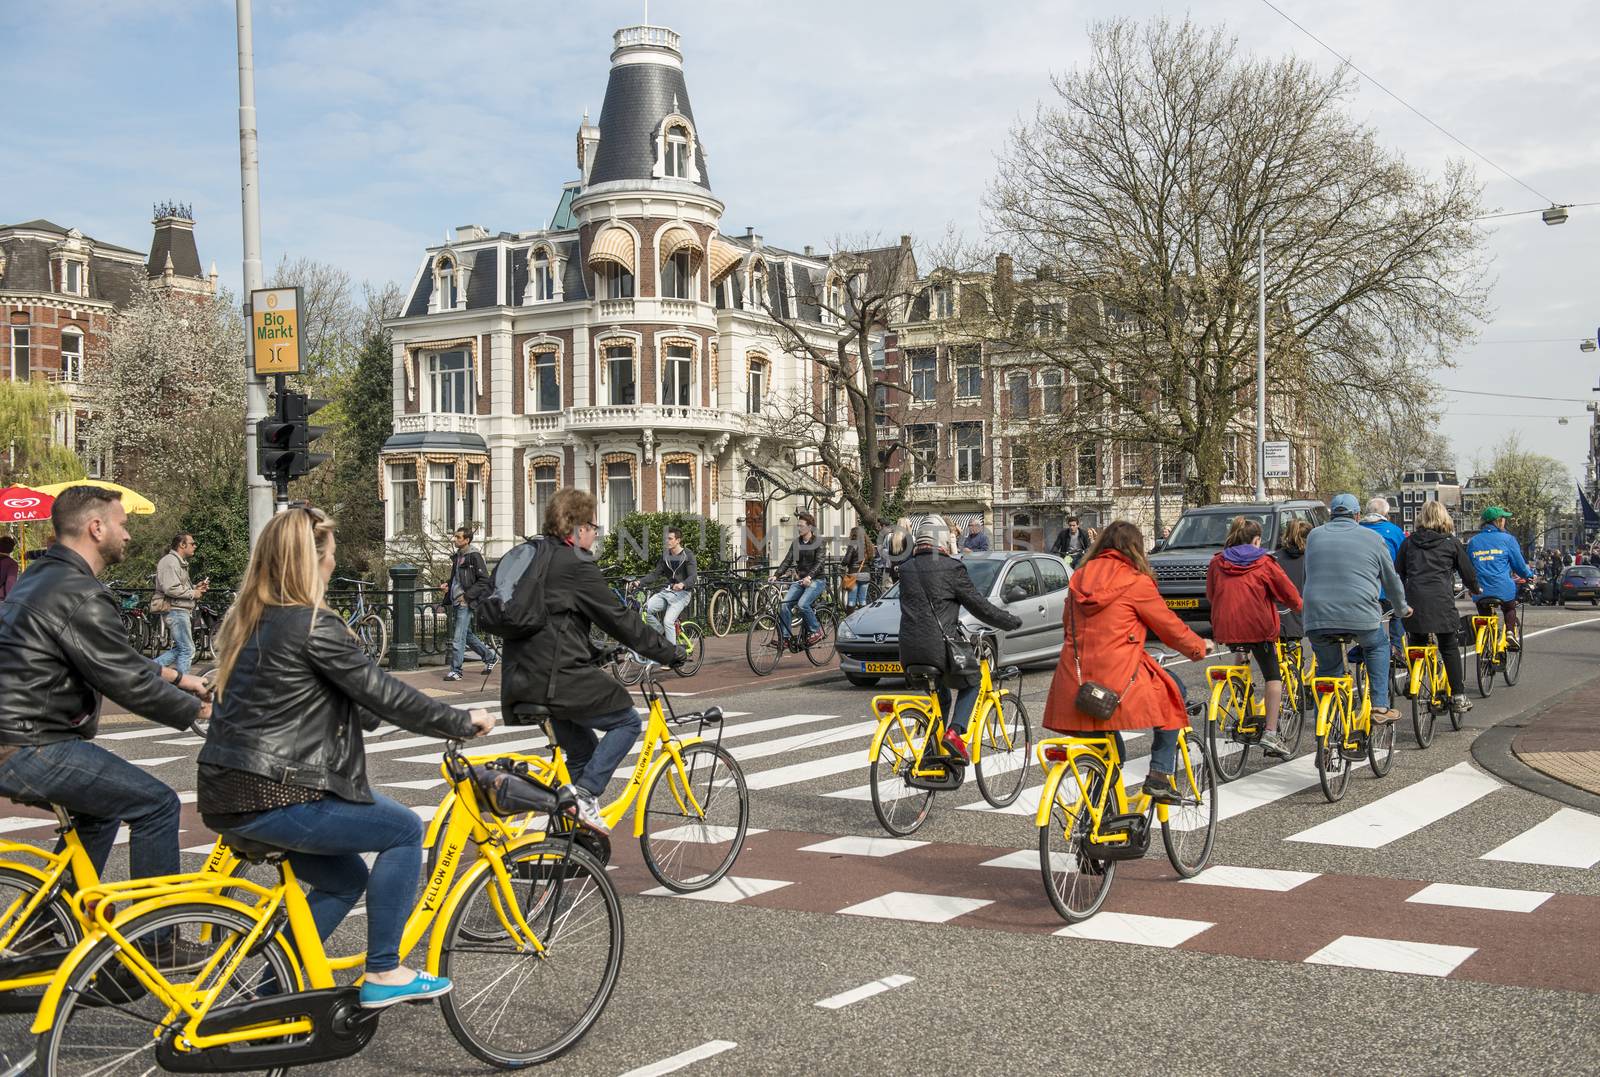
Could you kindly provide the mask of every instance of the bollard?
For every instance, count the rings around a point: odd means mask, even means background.
[[[390,671],[414,670],[418,668],[418,649],[415,638],[415,591],[419,570],[411,564],[398,564],[390,567],[389,572],[391,579],[394,639],[389,652]]]

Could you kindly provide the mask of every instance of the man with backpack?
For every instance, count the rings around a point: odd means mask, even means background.
[[[456,551],[452,557],[450,576],[443,588],[452,619],[452,639],[449,670],[444,677],[446,681],[462,680],[465,652],[469,648],[484,661],[485,674],[492,670],[499,659],[499,655],[473,632],[474,607],[489,590],[489,574],[483,555],[472,543],[473,531],[463,526],[454,532],[452,538]]]
[[[673,666],[686,660],[685,648],[670,643],[616,598],[594,560],[593,547],[598,535],[593,494],[564,488],[553,495],[545,510],[544,534],[512,550],[498,564],[490,588],[477,607],[481,625],[505,639],[501,704],[510,721],[518,704],[535,703],[549,708],[555,738],[564,753],[582,823],[603,833],[610,830],[600,813],[598,799],[640,735],[642,724],[629,692],[603,669],[603,658],[588,640],[591,625],[598,624],[609,635],[646,658]]]

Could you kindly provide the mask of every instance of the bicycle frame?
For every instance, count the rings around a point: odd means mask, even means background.
[[[1448,697],[1450,689],[1455,689],[1454,685],[1446,685],[1447,678],[1437,644],[1429,644],[1421,646],[1408,645],[1406,652],[1409,667],[1407,687],[1407,695],[1411,698],[1418,698],[1418,687],[1426,674],[1432,687],[1429,701],[1440,706]]]
[[[1475,636],[1475,650],[1478,655],[1488,658],[1491,662],[1498,663],[1503,660],[1508,648],[1508,635],[1502,613],[1498,609],[1490,614],[1481,614],[1473,616],[1472,620]]]
[[[1345,742],[1341,747],[1353,748],[1355,743],[1348,738],[1359,732],[1370,732],[1371,720],[1370,682],[1363,676],[1362,700],[1358,709],[1355,703],[1355,679],[1353,675],[1319,676],[1313,680],[1313,688],[1319,698],[1317,714],[1317,736],[1319,743],[1326,744],[1331,727],[1332,711],[1336,707],[1344,720]]]
[[[1036,828],[1049,825],[1058,789],[1069,773],[1078,791],[1074,806],[1089,811],[1092,825],[1085,839],[1096,844],[1109,845],[1126,843],[1130,835],[1123,833],[1101,834],[1100,827],[1109,807],[1114,806],[1116,815],[1141,814],[1154,807],[1157,821],[1165,824],[1169,817],[1169,804],[1152,802],[1147,794],[1140,793],[1130,798],[1121,780],[1122,761],[1116,738],[1109,733],[1049,738],[1041,741],[1036,748],[1041,768],[1048,768],[1035,817]],[[1097,758],[1106,768],[1107,780],[1095,802],[1089,802],[1086,782],[1077,764],[1086,756]],[[1180,730],[1177,748],[1179,761],[1191,794],[1198,798],[1200,793],[1193,769],[1189,743],[1189,730]]]
[[[880,716],[880,723],[869,746],[869,759],[875,759],[884,739],[894,725],[898,726],[907,744],[915,742],[903,716],[906,710],[914,710],[925,716],[929,726],[929,734],[914,765],[920,767],[929,744],[935,743],[942,734],[945,720],[942,711],[941,692],[930,693],[888,693],[874,696],[871,703],[872,712]],[[985,731],[992,715],[1001,714],[1001,700],[1009,694],[1009,689],[995,687],[988,661],[980,661],[980,677],[979,692],[965,738],[972,765],[980,761]],[[1002,720],[1000,727],[1005,751],[1014,748],[1009,731]],[[913,775],[920,777],[938,777],[936,773],[913,769]]]
[[[1249,662],[1241,664],[1214,665],[1207,668],[1207,679],[1213,684],[1206,719],[1211,722],[1220,722],[1224,710],[1237,710],[1241,717],[1239,732],[1244,733],[1252,732],[1255,727],[1249,724],[1250,720],[1264,715],[1264,701],[1255,699],[1253,691],[1253,674]]]

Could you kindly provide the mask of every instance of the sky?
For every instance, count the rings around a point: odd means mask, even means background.
[[[648,17],[683,34],[688,85],[727,233],[753,227],[771,243],[796,249],[850,235],[937,242],[950,230],[981,237],[981,200],[1011,126],[1051,95],[1049,79],[1087,56],[1086,27],[1098,18],[1163,14],[1228,25],[1247,52],[1299,55],[1326,68],[1339,62],[1260,0],[1197,0],[1188,7],[1149,0],[853,0],[811,0],[803,5],[727,0],[654,0]],[[269,269],[283,253],[339,264],[358,280],[411,282],[425,247],[462,223],[515,232],[544,226],[575,166],[575,130],[586,107],[598,119],[614,29],[644,21],[644,1],[454,0],[254,0],[264,256]],[[0,2],[0,34],[13,43],[0,70],[0,97],[12,103],[0,175],[0,220],[47,218],[104,241],[144,249],[151,203],[169,199],[193,204],[201,255],[236,292],[241,279],[236,44],[233,0],[55,0],[49,5]],[[1275,0],[1277,6],[1435,122],[1533,188],[1534,194],[1474,157],[1488,206],[1510,211],[1600,200],[1600,94],[1583,0],[1550,0],[1526,9],[1475,0]],[[1573,209],[1568,224],[1547,228],[1536,214],[1486,222],[1495,286],[1479,344],[1462,350],[1440,380],[1451,393],[1442,423],[1465,473],[1512,429],[1529,448],[1560,458],[1581,479],[1600,354],[1578,350],[1600,328],[1600,302],[1590,296],[1600,231],[1600,206]],[[1390,148],[1428,171],[1466,151],[1370,83],[1362,82],[1348,108]]]

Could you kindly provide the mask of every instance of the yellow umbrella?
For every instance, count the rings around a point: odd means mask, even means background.
[[[58,496],[67,489],[76,486],[88,485],[119,492],[124,510],[130,514],[147,515],[154,514],[155,506],[149,499],[138,493],[120,485],[106,481],[91,479],[80,479],[43,486],[36,486],[31,489],[54,496]]]

